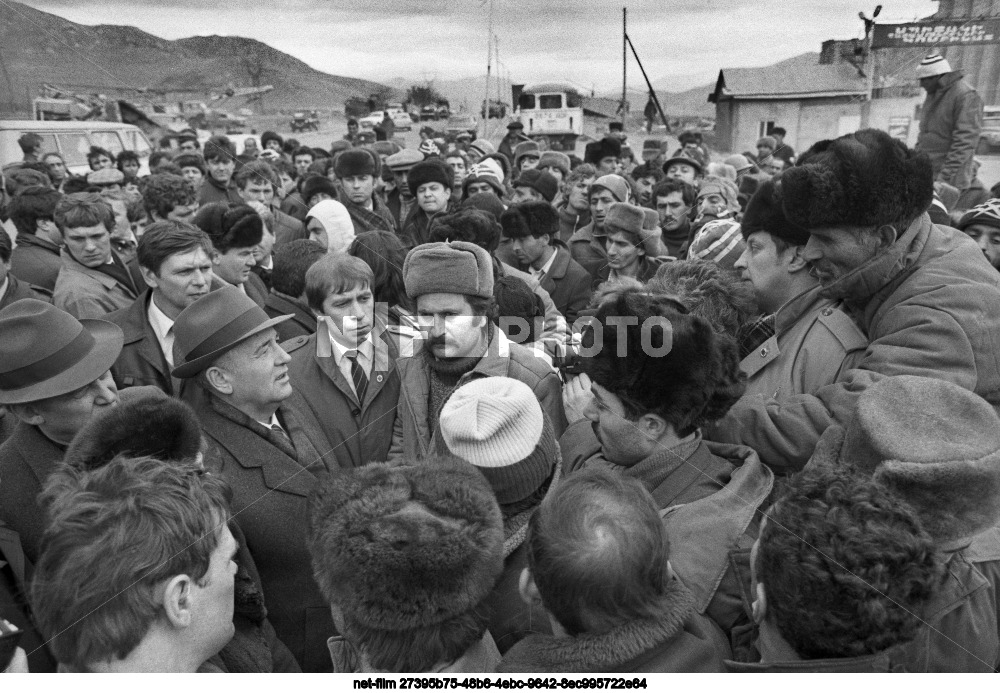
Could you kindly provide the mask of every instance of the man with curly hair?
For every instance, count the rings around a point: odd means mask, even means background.
[[[768,499],[774,476],[761,463],[755,452],[747,447],[720,445],[703,440],[700,427],[721,418],[742,394],[744,386],[733,339],[717,334],[706,320],[690,314],[677,299],[635,287],[609,296],[597,307],[594,328],[584,332],[579,376],[565,385],[564,401],[570,425],[559,441],[568,473],[587,468],[606,468],[641,481],[663,512],[667,530],[677,549],[671,564],[695,594],[699,612],[709,615],[727,634],[749,627],[749,617],[741,602],[741,585],[730,559],[730,551],[748,550],[756,536],[756,510]]]
[[[912,508],[882,485],[840,467],[826,466],[811,468],[791,479],[779,501],[768,510],[751,557],[754,587],[753,614],[761,632],[757,643],[762,659],[756,664],[726,662],[729,670],[739,672],[886,672],[906,670],[894,664],[893,649],[915,639],[923,624],[919,614],[937,589],[943,571],[935,557],[935,545]]]
[[[150,176],[147,180],[142,192],[143,202],[151,221],[155,222],[168,220],[173,221],[192,222],[198,208],[196,191],[190,182],[184,178],[173,174],[162,173]]]

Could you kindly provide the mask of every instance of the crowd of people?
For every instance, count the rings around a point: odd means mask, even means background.
[[[21,138],[24,160],[4,166],[4,217],[16,232],[0,234],[0,628],[20,638],[7,671],[134,672],[988,672],[1000,663],[1000,199],[966,195],[977,180],[971,155],[963,190],[944,181],[940,162],[878,130],[862,130],[794,153],[777,127],[745,154],[713,154],[698,131],[683,132],[673,152],[662,139],[646,139],[637,158],[620,127],[587,144],[583,159],[526,138],[515,121],[499,144],[464,133],[450,142],[425,131],[418,149],[388,139],[360,145],[356,126],[324,151],[268,132],[238,157],[230,139],[187,131],[164,138],[143,170],[135,154],[91,149],[89,174],[76,177],[30,133]]]

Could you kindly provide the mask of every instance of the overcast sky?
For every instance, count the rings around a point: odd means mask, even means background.
[[[25,0],[30,5],[82,24],[131,24],[145,31],[169,39],[208,34],[237,35],[257,38],[328,73],[381,80],[394,78],[446,80],[485,75],[489,0]],[[856,0],[625,0],[629,13],[629,34],[651,79],[672,78],[671,90],[687,89],[711,79],[720,68],[765,65],[808,51],[818,51],[823,39],[862,36],[858,10],[872,11],[876,3]],[[610,92],[621,84],[621,0],[493,0],[493,29],[498,39],[501,67],[516,83],[560,79]],[[907,21],[934,13],[938,3],[930,0],[887,0],[879,21]],[[637,65],[629,58],[629,83],[639,85],[641,78]]]

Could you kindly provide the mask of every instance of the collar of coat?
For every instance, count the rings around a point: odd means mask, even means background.
[[[600,634],[582,634],[575,637],[559,637],[547,635],[530,635],[511,648],[504,657],[500,671],[543,671],[576,672],[617,671],[625,664],[682,633],[685,623],[695,612],[695,598],[691,591],[675,578],[669,583],[653,617],[633,620]]]

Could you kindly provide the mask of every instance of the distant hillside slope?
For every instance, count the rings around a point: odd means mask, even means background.
[[[367,80],[331,75],[315,70],[303,62],[256,40],[239,37],[194,37],[171,41],[156,37],[131,26],[83,26],[16,2],[7,2],[0,23],[0,50],[9,80],[0,71],[0,110],[12,110],[12,106],[23,107],[42,83],[65,85],[163,90],[202,90],[252,86],[253,82],[242,59],[246,56],[261,67],[259,84],[272,84],[276,89],[266,97],[267,108],[343,108],[343,101],[351,96],[367,96],[385,86]]]

